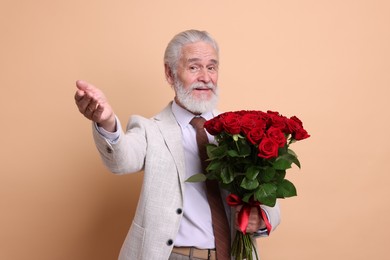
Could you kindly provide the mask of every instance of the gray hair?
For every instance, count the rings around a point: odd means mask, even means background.
[[[174,75],[176,75],[178,62],[180,58],[182,53],[182,49],[184,45],[202,41],[210,44],[216,51],[218,57],[219,53],[219,48],[217,42],[213,39],[209,33],[205,31],[193,30],[188,30],[180,33],[174,36],[172,40],[167,45],[164,56],[164,64],[168,65],[168,66],[172,71]]]

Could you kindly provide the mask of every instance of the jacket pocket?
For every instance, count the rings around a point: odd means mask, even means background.
[[[118,260],[135,260],[142,259],[143,249],[144,245],[145,229],[139,225],[134,222],[133,222],[128,233],[126,238],[122,246],[122,247]]]

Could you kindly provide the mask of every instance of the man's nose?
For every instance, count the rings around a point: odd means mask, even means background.
[[[211,76],[210,78],[209,72],[207,68],[206,68],[199,70],[198,81],[200,81],[205,83],[209,83],[211,80]]]

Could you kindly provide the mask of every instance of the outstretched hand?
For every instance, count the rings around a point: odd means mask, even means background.
[[[78,80],[76,83],[77,90],[75,94],[75,101],[80,113],[90,120],[95,122],[106,130],[112,132],[116,131],[115,115],[105,96],[102,91],[86,81]]]

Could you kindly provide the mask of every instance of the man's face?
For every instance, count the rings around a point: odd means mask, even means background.
[[[178,64],[176,77],[173,80],[173,84],[175,89],[176,95],[175,99],[178,104],[188,110],[196,114],[202,113],[214,109],[216,105],[218,97],[217,91],[218,69],[218,57],[215,49],[210,44],[203,42],[197,42],[183,46],[182,50],[182,54]]]

